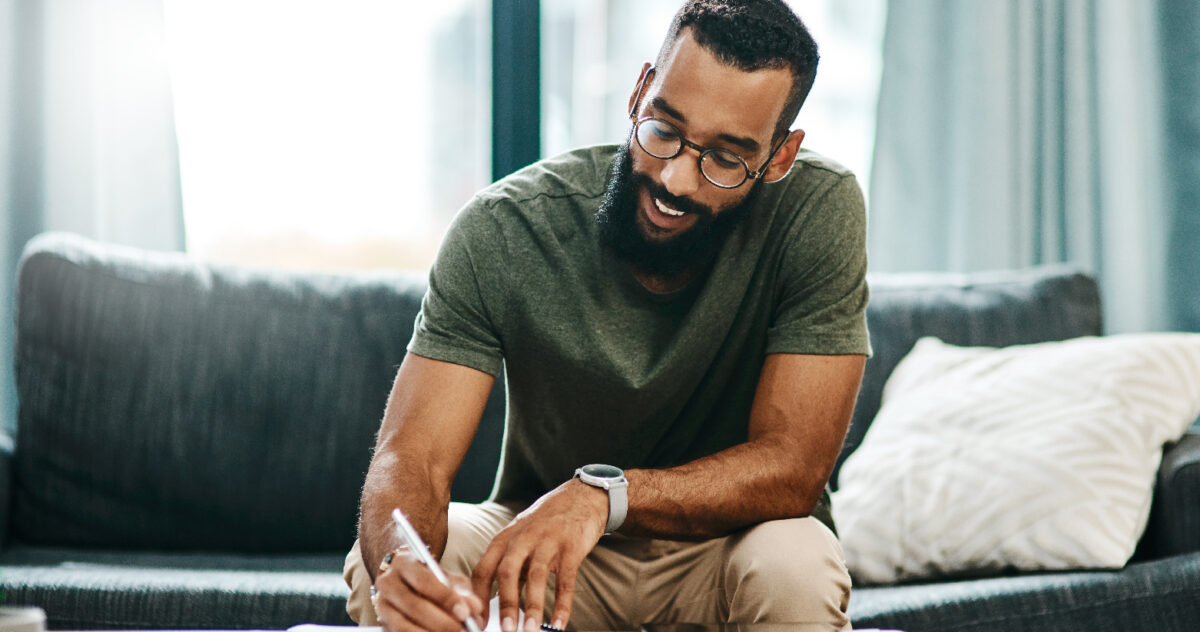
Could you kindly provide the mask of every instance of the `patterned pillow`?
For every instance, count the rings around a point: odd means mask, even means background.
[[[1093,337],[996,349],[955,347],[934,338],[923,338],[896,368],[885,386],[882,405],[861,446],[846,460],[832,504],[851,574],[862,583],[889,583],[901,580],[1012,569],[1120,568],[1128,561],[1145,527],[1163,445],[1179,438],[1200,412],[1200,334],[1160,333]]]

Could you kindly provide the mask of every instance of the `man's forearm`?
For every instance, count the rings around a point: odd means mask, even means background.
[[[852,413],[865,359],[861,356],[814,356],[775,354],[766,358],[750,416],[747,442],[677,467],[659,470],[634,470],[627,472],[629,508],[621,533],[676,539],[704,539],[720,536],[763,521],[809,515],[819,500],[836,461]]]
[[[391,511],[399,506],[439,560],[447,541],[447,513],[452,479],[472,440],[494,379],[488,374],[454,364],[432,360],[409,354],[401,365],[388,402],[375,451],[365,480],[361,504],[359,535],[364,564],[373,578],[383,555],[402,544],[391,522]]]
[[[674,468],[655,470],[627,470],[629,502],[628,518],[620,530],[624,534],[671,539],[705,539],[722,536],[750,525],[770,520],[805,516],[809,514],[820,498],[829,473],[809,462],[789,442],[763,437]]]
[[[403,458],[378,456],[372,462],[364,484],[359,529],[360,546],[365,566],[372,579],[384,555],[402,544],[392,522],[391,511],[399,506],[439,560],[446,544],[447,528],[448,492],[442,491],[425,476],[401,465]]]

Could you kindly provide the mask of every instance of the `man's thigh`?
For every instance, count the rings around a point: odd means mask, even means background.
[[[694,543],[614,536],[604,538],[580,566],[570,629],[619,629],[651,622],[789,622],[828,621],[833,629],[849,627],[845,613],[851,584],[837,538],[814,518],[765,522],[730,536]],[[495,503],[476,505],[450,503],[447,546],[441,562],[447,570],[469,576],[496,533],[512,520],[516,512]],[[369,598],[370,583],[356,542],[346,560],[345,577],[352,590],[346,609],[361,626],[377,624]],[[547,617],[553,609],[553,575],[546,596]]]
[[[723,538],[691,543],[629,538],[603,541],[589,558],[587,584],[600,597],[603,621],[613,630],[643,623],[680,623],[823,622],[831,629],[850,628],[845,612],[849,600],[850,582],[839,541],[820,521],[810,518],[768,521]]]
[[[500,504],[488,502],[478,504],[452,503],[448,507],[448,531],[446,547],[441,560],[442,567],[449,572],[470,576],[472,570],[496,534],[514,518],[515,512]],[[370,598],[371,579],[364,565],[357,539],[345,560],[344,577],[351,591],[347,601],[347,612],[352,620],[362,625],[379,625]]]

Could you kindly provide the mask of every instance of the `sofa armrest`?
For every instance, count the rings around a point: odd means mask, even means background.
[[[1200,551],[1200,429],[1194,426],[1181,440],[1165,451],[1159,471],[1149,528],[1156,556],[1163,557],[1196,551]]]

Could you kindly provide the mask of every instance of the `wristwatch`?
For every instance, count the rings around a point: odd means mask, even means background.
[[[627,492],[628,483],[621,469],[611,465],[599,464],[589,464],[577,469],[575,474],[583,483],[606,490],[609,498],[609,513],[604,535],[614,533],[624,522],[627,512],[628,505]]]

